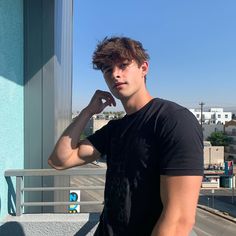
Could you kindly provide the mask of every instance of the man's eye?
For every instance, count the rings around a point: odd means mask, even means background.
[[[111,73],[112,72],[112,68],[105,68],[103,71],[104,74]]]
[[[120,65],[120,69],[121,69],[123,70],[127,68],[128,64],[127,63],[123,63]]]

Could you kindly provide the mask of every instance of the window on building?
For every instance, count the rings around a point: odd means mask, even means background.
[[[225,114],[225,118],[228,118],[228,114]]]
[[[200,118],[200,115],[198,114],[195,115],[197,116],[195,117]]]
[[[218,114],[218,118],[221,118],[221,116],[222,115]]]

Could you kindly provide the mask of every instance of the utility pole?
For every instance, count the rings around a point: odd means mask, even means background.
[[[206,104],[202,102],[198,104],[201,106],[201,126],[202,128],[203,120],[203,106]]]

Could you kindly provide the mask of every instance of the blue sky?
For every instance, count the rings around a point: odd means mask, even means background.
[[[152,96],[174,101],[188,108],[198,107],[202,100],[209,107],[236,107],[236,0],[230,0],[121,0],[117,1],[105,0],[74,0],[74,11],[73,72],[73,111],[80,110],[89,103],[91,97],[96,89],[107,90],[101,72],[92,69],[91,58],[97,43],[106,36],[127,36],[141,41],[150,56],[150,67],[147,79],[147,86]],[[122,110],[122,105],[118,102],[116,110]]]

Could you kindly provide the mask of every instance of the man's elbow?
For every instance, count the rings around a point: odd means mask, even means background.
[[[63,170],[67,169],[66,166],[61,163],[55,163],[53,160],[52,156],[51,155],[48,159],[48,165],[57,170]]]
[[[173,230],[173,235],[182,236],[188,236],[191,231],[195,223],[195,218],[191,217],[188,217],[184,215],[180,215],[180,216],[172,220],[174,221],[170,222],[169,222],[171,226],[172,224]]]
[[[185,216],[181,217],[180,217],[177,223],[177,227],[179,230],[180,231],[186,232],[190,232],[194,226],[195,222],[195,218],[183,217]]]
[[[195,223],[195,220],[187,219],[189,218],[182,216],[178,216],[180,217],[172,217],[167,219],[166,217],[162,217],[159,221],[155,226],[152,233],[152,236],[166,235],[181,236],[188,236],[190,233]]]

